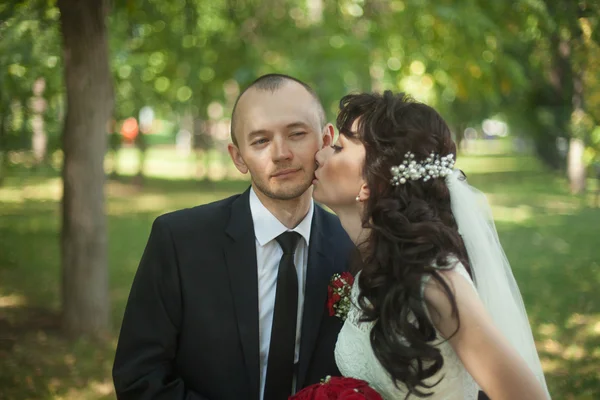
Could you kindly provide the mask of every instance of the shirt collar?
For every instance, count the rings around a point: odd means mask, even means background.
[[[281,234],[287,231],[293,231],[298,233],[305,239],[307,246],[309,243],[311,230],[312,220],[314,212],[314,201],[311,199],[308,213],[300,223],[294,228],[290,230],[277,219],[262,203],[252,187],[249,195],[250,209],[253,221],[256,238],[261,247],[278,237]]]

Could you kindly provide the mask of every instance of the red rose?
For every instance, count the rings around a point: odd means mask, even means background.
[[[365,400],[365,396],[361,392],[354,389],[346,389],[342,392],[341,392],[337,398],[337,400]]]
[[[354,282],[354,278],[351,273],[347,272],[343,272],[341,275],[341,278],[347,282],[350,286],[352,286]]]
[[[352,378],[340,377],[330,377],[323,383],[312,385],[304,389],[295,395],[291,396],[288,400],[382,400],[382,397],[364,381]]]
[[[341,298],[340,294],[336,293],[333,293],[331,296],[331,298],[334,304],[340,301],[341,299]]]
[[[335,400],[337,399],[337,395],[333,388],[328,385],[329,384],[325,384],[323,385],[322,385],[317,389],[315,393],[314,400]]]
[[[312,400],[316,399],[316,393],[320,385],[321,384],[316,384],[308,387],[307,387],[296,394],[290,397],[290,399],[297,400]]]
[[[355,388],[359,389],[363,387],[368,387],[368,383],[362,380],[357,379],[349,377],[330,377],[329,384],[333,386],[338,386],[345,389],[348,388],[354,389]]]
[[[367,400],[382,400],[382,399],[381,395],[368,385],[363,386],[359,389],[362,394],[364,399]]]
[[[329,289],[329,293],[328,297],[327,306],[329,313],[330,317],[331,316],[335,315],[334,301],[332,295],[333,293],[330,286]]]
[[[341,288],[345,285],[344,284],[342,280],[338,278],[338,279],[333,280],[332,285],[333,287],[337,288]]]
[[[333,316],[335,315],[335,311],[334,304],[331,298],[328,301],[327,305],[329,314],[329,316]]]

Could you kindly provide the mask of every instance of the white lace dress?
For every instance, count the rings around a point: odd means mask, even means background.
[[[396,387],[388,374],[374,354],[370,341],[370,332],[374,323],[372,322],[366,323],[360,322],[360,309],[356,306],[359,292],[357,275],[351,294],[353,305],[339,334],[335,350],[335,359],[338,367],[343,376],[364,380],[386,400],[405,399],[407,392],[401,385],[400,389]],[[432,383],[443,377],[440,383],[432,389],[435,394],[428,399],[435,400],[476,400],[479,389],[477,384],[464,367],[461,361],[451,346],[449,342],[440,340],[438,346],[444,359],[443,368],[425,382]],[[462,264],[458,263],[454,268],[473,285],[471,278]],[[416,399],[416,396],[411,396],[407,399]]]

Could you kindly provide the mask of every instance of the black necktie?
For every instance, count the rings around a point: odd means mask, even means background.
[[[294,252],[300,236],[297,232],[285,232],[276,238],[283,251],[279,266],[274,312],[267,367],[267,373],[265,385],[264,400],[285,400],[291,395],[294,369],[298,299],[298,286],[297,273],[294,264]]]

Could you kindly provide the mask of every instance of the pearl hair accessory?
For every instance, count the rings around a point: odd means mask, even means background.
[[[392,175],[391,184],[396,187],[401,184],[405,184],[408,180],[417,180],[421,179],[425,182],[433,178],[444,177],[452,173],[455,163],[453,153],[442,157],[432,152],[428,158],[422,163],[417,162],[413,153],[407,152],[401,165],[391,167],[390,171]]]

